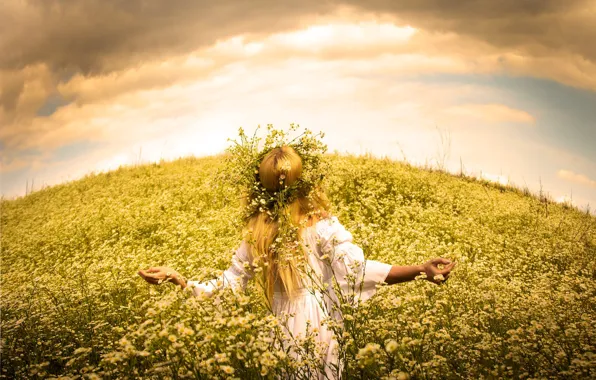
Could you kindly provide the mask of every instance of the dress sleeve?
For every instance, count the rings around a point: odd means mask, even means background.
[[[236,251],[232,259],[231,265],[216,279],[204,282],[188,280],[185,291],[190,291],[194,296],[198,296],[202,294],[210,297],[215,289],[230,286],[239,287],[244,290],[249,279],[253,277],[253,273],[250,262],[248,252],[248,244],[246,241],[242,241],[241,245]]]
[[[392,265],[372,260],[365,260],[363,250],[358,246],[352,243],[353,237],[351,233],[340,223],[338,219],[334,216],[326,223],[319,234],[322,254],[328,254],[332,272],[341,290],[343,296],[356,302],[359,300],[363,302],[367,300],[374,295],[377,289],[376,285],[385,281],[388,274],[392,267]]]

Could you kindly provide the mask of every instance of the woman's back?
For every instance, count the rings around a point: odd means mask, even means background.
[[[303,242],[307,251],[308,265],[301,277],[303,285],[296,293],[303,295],[320,291],[324,283],[329,285],[325,288],[333,293],[334,280],[344,296],[355,296],[355,301],[359,299],[364,301],[374,294],[377,284],[384,281],[391,268],[391,265],[369,260],[366,263],[362,249],[353,243],[353,236],[339,221],[337,217],[333,216],[320,220],[315,224],[304,229],[303,236]],[[243,240],[233,257],[230,266],[219,279],[201,283],[194,281],[188,281],[188,287],[197,295],[204,293],[209,296],[217,286],[233,285],[245,288],[247,283],[254,275],[254,269],[251,257],[249,244]],[[274,295],[278,298],[289,299],[293,298],[285,292],[281,283],[276,280]]]

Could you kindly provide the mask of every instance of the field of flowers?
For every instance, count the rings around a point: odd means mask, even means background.
[[[240,237],[234,216],[240,203],[236,193],[217,182],[214,174],[223,161],[220,156],[124,168],[38,191],[20,199],[1,202],[2,253],[1,270],[1,378],[40,378],[176,378],[273,378],[279,375],[306,379],[315,364],[306,355],[300,364],[279,349],[271,333],[281,323],[264,310],[252,286],[241,296],[225,290],[204,301],[191,296],[170,284],[150,286],[137,275],[137,269],[160,265],[171,266],[190,279],[210,279],[227,266]],[[332,155],[327,189],[337,215],[369,258],[400,265],[421,263],[439,255],[459,262],[447,283],[437,286],[423,280],[379,288],[378,294],[355,310],[344,310],[345,333],[341,340],[345,356],[344,378],[466,378],[596,378],[596,217],[515,189],[381,159]]]

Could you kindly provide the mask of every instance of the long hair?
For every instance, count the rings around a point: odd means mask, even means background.
[[[253,259],[257,257],[262,258],[262,267],[261,278],[266,300],[271,306],[273,297],[275,281],[279,281],[283,288],[290,298],[294,298],[296,290],[303,286],[299,268],[300,261],[307,259],[307,250],[302,244],[299,245],[304,255],[297,255],[280,266],[276,250],[272,249],[272,245],[278,236],[280,226],[278,218],[271,216],[266,210],[262,211],[258,210],[246,219],[245,236],[250,235],[250,254]],[[271,192],[279,191],[283,186],[290,186],[300,179],[302,172],[302,159],[291,146],[282,146],[271,150],[261,161],[258,172],[259,179],[264,187]],[[284,206],[282,212],[293,227],[298,229],[297,235],[301,244],[304,229],[313,225],[319,220],[329,216],[330,203],[322,189],[316,188],[308,194],[300,194],[295,200]]]

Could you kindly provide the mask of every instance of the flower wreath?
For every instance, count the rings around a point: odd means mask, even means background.
[[[226,179],[232,182],[234,188],[238,188],[243,195],[246,207],[241,210],[240,219],[245,223],[252,217],[258,213],[266,212],[271,219],[278,221],[278,232],[275,240],[269,248],[276,253],[275,265],[302,265],[306,263],[299,257],[304,257],[298,233],[300,227],[293,224],[289,215],[283,212],[290,203],[299,197],[306,197],[312,199],[313,191],[321,187],[328,169],[328,163],[323,156],[328,147],[319,139],[325,135],[321,132],[315,134],[307,129],[293,139],[289,137],[300,128],[298,124],[291,124],[287,131],[275,129],[270,123],[267,127],[268,132],[261,147],[261,138],[257,137],[258,127],[253,136],[249,138],[241,127],[239,131],[240,141],[228,139],[234,143],[226,151],[224,170]],[[291,146],[302,159],[302,170],[301,175],[291,186],[287,186],[283,183],[279,191],[271,191],[266,189],[261,182],[259,176],[259,167],[264,157],[273,149],[282,146]],[[254,257],[253,265],[264,268],[267,262],[266,257]],[[250,245],[255,244],[251,236],[243,236]]]
[[[227,139],[235,143],[226,150],[227,156],[226,160],[227,178],[231,180],[243,191],[247,201],[243,217],[248,218],[258,212],[267,212],[272,219],[280,219],[283,207],[299,197],[308,196],[314,188],[321,186],[327,171],[327,162],[322,158],[328,147],[319,139],[325,137],[322,132],[315,134],[307,129],[296,137],[290,140],[290,134],[300,129],[299,125],[291,123],[288,131],[274,129],[272,124],[267,125],[268,132],[263,146],[259,147],[262,138],[257,137],[258,128],[250,139],[241,127],[239,131],[239,141]],[[264,157],[273,149],[281,146],[291,146],[302,159],[302,173],[299,179],[290,186],[283,185],[279,191],[272,192],[266,189],[260,181],[259,176],[259,167]],[[285,179],[282,173],[281,180]]]

